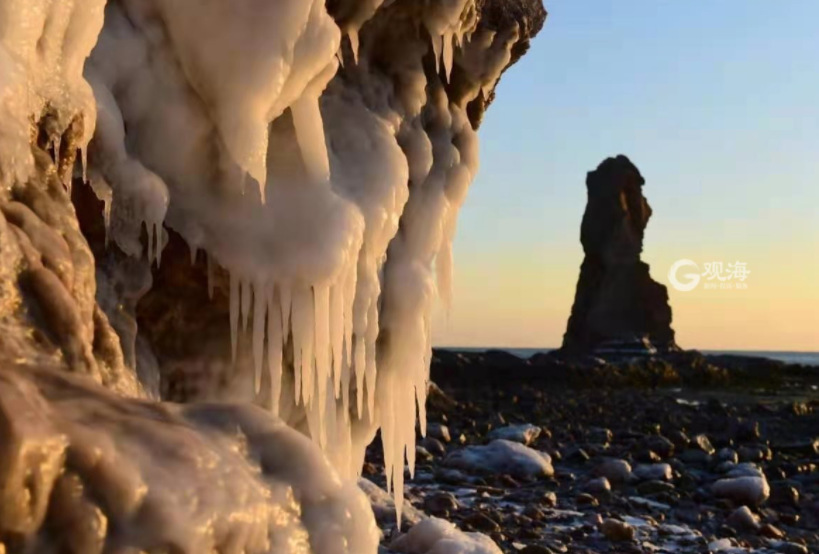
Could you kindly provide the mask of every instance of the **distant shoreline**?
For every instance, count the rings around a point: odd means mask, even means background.
[[[799,351],[744,350],[699,350],[703,354],[709,356],[725,355],[758,358],[764,358],[785,363],[819,367],[819,352]],[[549,347],[533,348],[489,347],[435,346],[434,350],[455,352],[478,353],[492,351],[500,351],[509,353],[523,359],[527,359],[538,353],[547,353],[558,349]]]

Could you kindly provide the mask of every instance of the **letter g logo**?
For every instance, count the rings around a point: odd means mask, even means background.
[[[681,282],[678,278],[678,272],[682,267],[689,266],[693,266],[697,271],[699,269],[696,263],[687,259],[682,259],[675,262],[671,267],[668,273],[668,278],[672,286],[678,291],[687,292],[696,288],[700,281],[700,274],[696,273],[687,273],[681,276],[685,279],[685,282]]]

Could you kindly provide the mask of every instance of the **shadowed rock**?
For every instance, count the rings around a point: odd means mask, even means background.
[[[583,353],[631,345],[650,350],[649,342],[660,351],[676,350],[674,332],[671,326],[672,315],[666,287],[651,279],[648,265],[641,261],[644,233],[652,212],[642,190],[645,181],[637,167],[625,156],[619,155],[602,162],[595,171],[589,172],[587,177],[588,201],[581,228],[581,240],[585,255],[581,268],[574,304],[563,343],[563,350],[570,353]]]

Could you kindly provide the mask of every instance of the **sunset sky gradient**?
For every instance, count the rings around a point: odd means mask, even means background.
[[[819,1],[795,0],[774,4],[744,0],[715,2],[546,0],[550,16],[527,57],[505,75],[481,130],[482,166],[461,214],[455,248],[454,304],[448,320],[440,310],[435,319],[434,340],[440,346],[559,347],[571,307],[582,255],[578,232],[586,200],[585,175],[608,155],[627,154],[646,177],[644,192],[655,212],[647,230],[643,260],[650,264],[653,278],[667,286],[669,266],[682,257],[696,261],[703,270],[705,262],[745,262],[750,272],[747,290],[697,290],[686,293],[669,290],[678,342],[687,348],[819,351],[819,32]]]

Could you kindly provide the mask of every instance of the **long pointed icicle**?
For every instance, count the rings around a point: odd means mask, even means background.
[[[239,324],[239,310],[240,306],[239,297],[239,279],[232,271],[230,274],[230,318],[231,338],[232,360],[235,365],[237,355]]]
[[[270,388],[271,409],[274,415],[278,416],[280,409],[281,386],[282,370],[282,355],[283,345],[281,311],[281,307],[272,286],[270,288],[268,296],[267,327],[268,338],[267,342],[268,354],[268,364]]]
[[[254,380],[254,393],[257,394],[261,391],[261,379],[263,366],[263,362],[265,329],[265,319],[267,303],[267,296],[264,285],[258,282],[254,286],[253,327]]]

